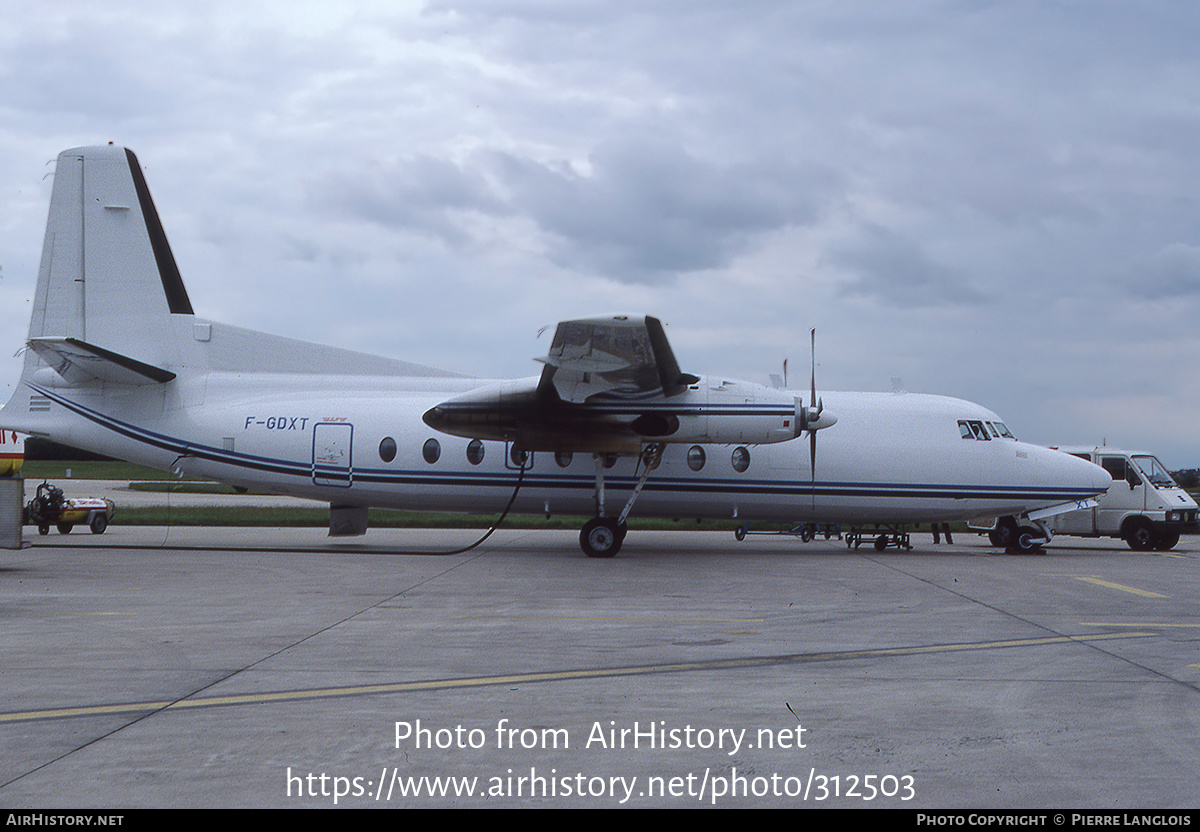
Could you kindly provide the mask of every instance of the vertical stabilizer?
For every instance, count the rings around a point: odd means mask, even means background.
[[[175,363],[178,357],[172,334],[171,315],[194,313],[137,160],[130,150],[113,146],[68,149],[58,156],[47,228],[29,332],[30,339],[73,339],[155,367]],[[33,349],[26,357],[26,374],[33,370],[39,358]]]

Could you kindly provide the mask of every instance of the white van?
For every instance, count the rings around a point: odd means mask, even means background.
[[[1150,453],[1117,449],[1109,447],[1064,446],[1057,449],[1100,465],[1110,473],[1114,481],[1107,493],[1097,498],[1097,507],[1060,514],[1054,517],[1052,525],[1056,534],[1097,537],[1121,537],[1134,550],[1169,550],[1177,544],[1181,534],[1194,534],[1200,531],[1197,514],[1197,504],[1188,493],[1176,484],[1160,461]]]

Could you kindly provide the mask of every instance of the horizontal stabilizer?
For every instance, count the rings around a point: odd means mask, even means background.
[[[170,371],[71,337],[33,337],[29,346],[64,379],[71,384],[79,384],[95,379],[122,384],[166,383],[174,379],[176,374]]]

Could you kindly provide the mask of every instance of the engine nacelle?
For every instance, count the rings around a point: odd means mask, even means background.
[[[647,441],[677,444],[769,444],[792,440],[804,432],[818,430],[836,424],[836,417],[821,407],[806,407],[790,393],[742,381],[700,379],[675,395],[643,398],[598,395],[582,403],[565,402],[539,388],[537,379],[532,378],[484,387],[441,403],[424,413],[424,422],[437,430],[462,437],[511,441],[529,451],[552,451],[636,453]]]

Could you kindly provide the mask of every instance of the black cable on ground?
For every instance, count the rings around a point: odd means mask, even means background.
[[[514,490],[508,502],[503,511],[495,522],[482,537],[470,545],[453,550],[443,551],[407,551],[395,552],[399,554],[426,555],[451,555],[460,554],[472,550],[487,540],[506,518],[515,502],[523,482],[526,465],[522,463]]]
[[[496,531],[506,518],[515,502],[523,483],[526,464],[522,462],[515,487],[509,500],[501,514],[488,530],[479,539],[467,546],[452,550],[438,551],[400,551],[395,554],[428,555],[452,555],[459,554],[472,550],[482,544]],[[166,529],[161,546],[165,546],[171,529],[171,494],[174,490],[173,482],[167,491],[167,516]],[[176,464],[187,455],[182,455],[175,460]]]

